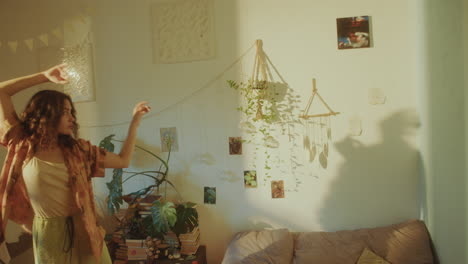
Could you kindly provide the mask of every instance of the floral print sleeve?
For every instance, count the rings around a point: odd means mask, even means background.
[[[20,129],[21,131],[21,126],[19,121],[17,118],[11,119],[13,120],[6,119],[0,122],[0,144],[4,146],[7,146],[9,142],[12,138],[15,135],[19,135]]]
[[[81,139],[79,141],[85,152],[87,157],[86,158],[90,163],[91,170],[90,177],[104,177],[105,173],[104,160],[107,154],[106,150],[97,146],[93,145],[88,141]]]

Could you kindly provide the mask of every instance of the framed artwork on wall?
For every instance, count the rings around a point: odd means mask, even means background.
[[[229,154],[232,155],[241,155],[242,153],[242,138],[240,137],[229,137]]]
[[[172,127],[168,128],[160,128],[160,136],[161,142],[162,152],[170,152],[168,151],[174,152],[178,152],[178,143],[177,132],[176,127]]]
[[[56,90],[67,93],[72,99],[74,103],[95,101],[95,76],[94,72],[93,47],[91,43],[87,42],[85,43],[63,47],[42,47],[38,49],[38,66],[39,70],[43,70],[58,64],[63,63],[67,63],[67,73],[69,77],[68,83],[64,85],[58,85],[50,83],[41,84],[37,89],[37,91],[46,89],[51,90]]]
[[[160,64],[190,62],[211,59],[215,57],[214,10],[213,12],[214,0],[159,0],[152,4],[151,10],[152,16],[151,24],[153,37],[153,63]]]
[[[337,37],[338,49],[370,48],[371,46],[370,18],[369,16],[357,16],[355,17],[337,18]]]
[[[207,204],[216,204],[216,187],[204,187],[204,203]]]
[[[284,183],[283,179],[278,181],[271,181],[271,190],[272,198],[285,198]]]
[[[64,92],[70,95],[74,102],[84,102],[95,101],[95,85],[94,62],[94,51],[92,43],[88,41],[75,45],[62,48],[63,54],[63,62],[68,64],[67,68],[69,77],[69,83],[64,86]]]

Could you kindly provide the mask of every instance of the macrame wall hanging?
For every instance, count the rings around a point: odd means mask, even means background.
[[[318,92],[315,79],[313,79],[313,84],[312,95],[303,113],[300,117],[305,120],[304,148],[308,151],[309,157],[309,161],[312,162],[317,159],[322,168],[326,169],[328,165],[329,147],[331,140],[332,131],[331,130],[331,117],[340,114],[337,112],[333,111],[329,105],[325,101]],[[315,97],[318,97],[319,101],[324,105],[328,112],[315,114],[309,114],[310,109]]]
[[[287,102],[289,89],[288,85],[273,64],[263,49],[263,41],[259,39],[255,43],[256,51],[253,63],[253,68],[248,80],[244,82],[237,82],[232,80],[228,80],[229,86],[240,93],[242,100],[241,105],[236,109],[244,114],[240,125],[243,131],[246,132],[245,141],[248,144],[253,144],[255,148],[250,166],[253,170],[257,168],[257,158],[263,156],[263,162],[264,184],[272,176],[273,166],[279,164],[279,160],[278,149],[280,146],[277,136],[283,126],[290,126],[289,118],[288,111],[291,112],[294,105]]]
[[[279,148],[279,143],[271,133],[272,129],[271,125],[278,119],[276,108],[275,88],[273,75],[269,66],[269,60],[263,49],[263,41],[259,39],[255,41],[256,51],[252,73],[246,92],[247,104],[247,108],[251,108],[251,121],[255,123],[259,132],[262,144],[266,147],[265,151],[265,161],[264,165],[265,171],[264,183],[266,184],[267,180],[272,177],[269,171],[271,170],[273,163],[271,160],[271,154],[268,153],[267,148]],[[257,152],[253,154],[257,157]]]
[[[273,77],[270,69],[267,62],[267,58],[265,53],[263,50],[263,40],[256,40],[256,52],[252,74],[251,79],[251,83],[253,90],[257,93],[256,102],[256,113],[255,118],[258,120],[264,119],[272,114],[270,109],[270,113],[264,114],[264,101],[268,99],[268,84],[274,82]],[[266,120],[267,122],[270,120]]]

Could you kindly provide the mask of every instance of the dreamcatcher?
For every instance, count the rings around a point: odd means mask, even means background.
[[[329,148],[329,144],[331,141],[331,116],[339,115],[339,112],[334,112],[320,95],[316,87],[315,79],[313,79],[313,86],[312,95],[303,113],[300,117],[305,120],[304,147],[308,152],[309,156],[309,161],[312,162],[317,159],[322,168],[326,169],[328,165]],[[309,111],[314,99],[316,95],[329,112],[325,113],[314,114],[310,115]]]

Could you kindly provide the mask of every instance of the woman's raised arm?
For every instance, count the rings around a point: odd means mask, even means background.
[[[129,166],[130,162],[135,146],[137,131],[137,129],[143,116],[148,113],[151,109],[147,102],[138,102],[134,108],[133,113],[133,117],[128,130],[128,134],[126,139],[123,144],[122,148],[119,154],[108,152],[104,160],[104,168],[126,168]]]
[[[0,125],[4,124],[6,120],[11,125],[18,120],[11,98],[15,94],[23,90],[36,85],[47,82],[52,82],[60,84],[64,84],[68,81],[65,72],[66,64],[62,64],[53,67],[45,71],[38,73],[2,82],[0,82]]]

